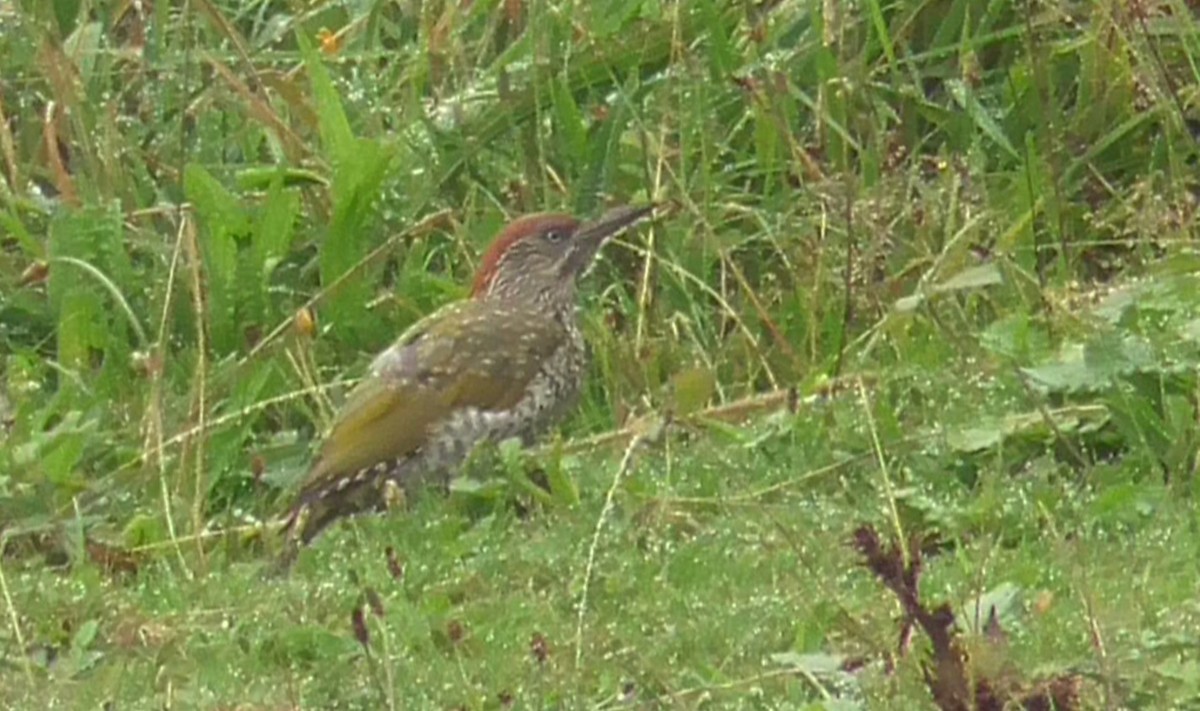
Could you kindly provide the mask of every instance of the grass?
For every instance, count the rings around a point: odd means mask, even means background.
[[[931,643],[896,644],[903,625],[897,600],[851,545],[852,532],[868,524],[922,563],[921,600],[951,605],[973,678],[1022,685],[1058,676],[1079,682],[1081,708],[1188,708],[1200,702],[1197,477],[1200,287],[1195,246],[1197,20],[1182,4],[835,3],[608,0],[593,2],[0,1],[0,706],[26,708],[937,708],[923,674]],[[584,322],[595,356],[583,404],[554,441],[531,455],[484,458],[446,495],[419,495],[403,513],[359,519],[319,539],[285,580],[261,576],[275,542],[264,524],[283,511],[343,393],[373,354],[419,316],[462,295],[487,240],[510,215],[550,208],[593,214],[610,202],[651,198],[672,204],[653,225],[610,246],[583,288]],[[551,496],[526,480],[530,460],[549,474]]]

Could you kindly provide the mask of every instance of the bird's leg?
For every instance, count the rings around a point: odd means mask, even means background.
[[[297,533],[305,528],[311,511],[307,504],[303,504],[293,509],[285,521],[282,530],[284,537],[281,549],[273,564],[266,569],[266,577],[280,577],[287,574],[298,555],[302,543]]]
[[[382,484],[382,495],[383,509],[387,511],[392,511],[405,508],[407,505],[408,494],[404,487],[399,484],[395,479],[389,477],[384,480]]]

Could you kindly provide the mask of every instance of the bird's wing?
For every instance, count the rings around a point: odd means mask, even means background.
[[[477,301],[463,301],[417,323],[372,362],[369,375],[350,393],[322,446],[321,453],[302,486],[307,491],[372,465],[412,454],[424,444],[432,427],[460,408],[471,407],[486,411],[509,408],[521,398],[544,360],[563,344],[564,330],[544,313],[522,308],[508,309]]]

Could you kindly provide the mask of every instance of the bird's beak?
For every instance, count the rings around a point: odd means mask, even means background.
[[[582,224],[576,230],[571,239],[572,247],[564,264],[564,276],[575,277],[586,271],[605,242],[648,218],[659,205],[653,203],[643,205],[621,206],[611,209],[596,219]]]

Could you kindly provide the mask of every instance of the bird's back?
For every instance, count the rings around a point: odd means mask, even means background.
[[[302,543],[309,541],[333,520],[357,511],[381,507],[388,481],[408,491],[431,475],[444,475],[460,463],[480,441],[519,437],[527,443],[564,415],[575,400],[585,357],[573,314],[558,314],[517,302],[467,300],[452,304],[417,323],[372,362],[367,377],[349,394],[297,496],[290,522]]]

